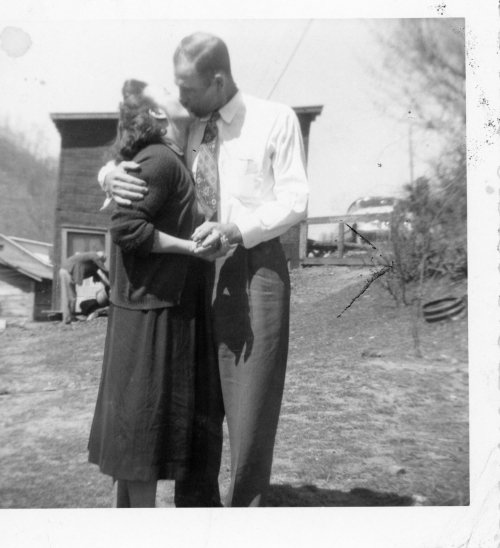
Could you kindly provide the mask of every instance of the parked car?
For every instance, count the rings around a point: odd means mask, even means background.
[[[388,197],[364,197],[358,199],[348,208],[347,213],[351,215],[362,215],[371,214],[380,215],[391,214],[398,202],[398,198]],[[389,220],[375,218],[367,221],[361,220],[349,223],[356,232],[371,242],[389,239],[389,228],[390,224]],[[354,233],[352,240],[362,244],[362,239]]]

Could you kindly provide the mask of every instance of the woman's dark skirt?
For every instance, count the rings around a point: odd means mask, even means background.
[[[116,479],[142,481],[183,478],[187,471],[190,457],[194,409],[195,357],[195,332],[196,288],[187,286],[180,306],[148,310],[131,310],[111,305],[109,315],[101,381],[89,441],[89,461],[99,466],[101,472]]]

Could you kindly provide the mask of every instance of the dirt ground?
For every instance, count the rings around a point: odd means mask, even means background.
[[[286,386],[276,446],[269,506],[357,506],[458,505],[469,504],[467,319],[429,324],[419,321],[423,358],[415,357],[411,333],[411,309],[397,306],[378,280],[344,312],[372,272],[369,268],[315,267],[292,272],[292,306],[290,352]],[[99,381],[107,318],[99,318],[90,322],[79,322],[69,327],[56,323],[10,324],[0,336],[0,423],[1,433],[0,508],[76,508],[109,506],[111,481],[87,462],[87,440]],[[157,506],[173,506],[172,482],[160,482]],[[441,284],[433,290],[438,294],[461,296],[466,292],[465,284]],[[229,457],[226,437],[220,480],[222,494],[227,490],[229,479]]]

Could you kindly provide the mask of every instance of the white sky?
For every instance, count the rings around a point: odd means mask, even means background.
[[[131,77],[164,84],[176,94],[172,76],[172,54],[181,38],[194,31],[203,30],[219,35],[227,42],[231,56],[235,80],[243,91],[265,98],[283,102],[293,106],[323,105],[323,112],[311,126],[309,149],[309,175],[311,186],[309,216],[343,214],[354,200],[364,195],[396,195],[409,178],[408,125],[382,115],[375,107],[370,89],[376,84],[367,73],[366,67],[376,64],[379,54],[377,45],[364,20],[314,19],[234,20],[65,21],[12,23],[30,35],[33,45],[24,56],[13,58],[0,51],[0,117],[8,116],[13,125],[36,135],[35,125],[43,129],[48,141],[40,146],[56,156],[59,150],[59,138],[48,112],[103,112],[116,110],[123,81]],[[427,165],[418,159],[424,143],[415,139],[415,176],[423,174]]]

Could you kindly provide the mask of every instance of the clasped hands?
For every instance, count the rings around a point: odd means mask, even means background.
[[[197,228],[191,238],[196,244],[192,252],[197,256],[208,261],[212,261],[219,257],[225,256],[229,250],[231,244],[242,243],[241,233],[235,223],[220,223],[207,221]],[[148,190],[145,182],[131,174],[139,169],[139,165],[134,162],[121,162],[116,168],[107,174],[104,181],[103,189],[114,198],[117,203],[126,206],[130,205],[134,201],[142,200]]]
[[[197,245],[194,250],[194,254],[206,260],[212,261],[219,257],[225,256],[229,250],[231,244],[241,242],[241,235],[237,226],[233,223],[224,224],[215,222],[205,222],[195,230],[191,238]]]

